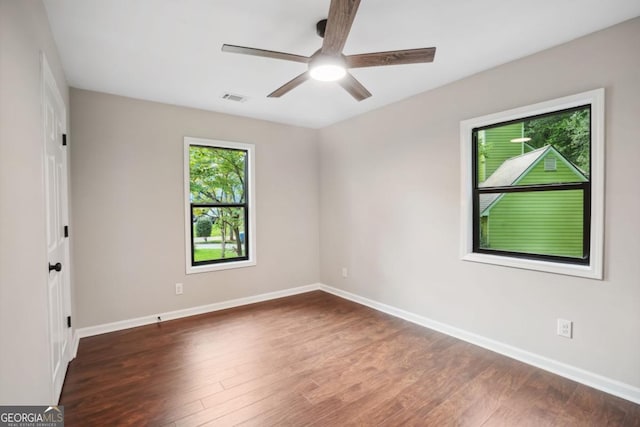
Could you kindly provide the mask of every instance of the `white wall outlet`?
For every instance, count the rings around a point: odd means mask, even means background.
[[[564,319],[557,319],[557,335],[568,338],[572,339],[572,321]]]
[[[341,273],[342,271],[342,276],[343,278],[347,278],[348,276],[348,271],[347,267],[342,267]]]
[[[180,295],[183,294],[183,284],[181,283],[176,283],[175,287],[175,291],[176,295]]]

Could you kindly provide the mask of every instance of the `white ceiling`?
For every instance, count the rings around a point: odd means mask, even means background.
[[[315,128],[328,125],[584,35],[640,15],[640,0],[362,0],[344,51],[348,54],[437,46],[434,63],[356,69],[351,72],[374,95],[359,103],[335,83],[307,81],[281,98],[266,98],[267,94],[307,69],[304,64],[221,52],[222,43],[233,44],[310,56],[321,46],[322,40],[315,33],[315,23],[327,16],[330,0],[44,0],[69,84],[73,87]],[[225,92],[243,95],[249,99],[242,103],[220,99]]]

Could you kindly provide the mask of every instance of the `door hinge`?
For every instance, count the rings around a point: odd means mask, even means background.
[[[64,237],[67,238],[69,237],[69,230],[67,225],[65,225],[64,228]]]
[[[71,326],[71,316],[67,316],[67,327],[70,328]]]
[[[67,146],[67,136],[66,134],[62,134],[62,144],[63,146]]]

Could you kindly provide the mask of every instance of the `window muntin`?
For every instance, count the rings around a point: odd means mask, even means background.
[[[461,254],[463,260],[601,279],[603,273],[604,207],[604,88],[463,121],[461,125],[462,194],[461,239]],[[573,244],[571,249],[553,247],[554,239],[561,238],[561,234],[551,235],[536,234],[537,243],[529,237],[522,237],[522,231],[529,226],[549,231],[565,227],[557,215],[537,216],[526,221],[516,216],[512,208],[510,221],[499,223],[496,217],[491,222],[489,211],[498,209],[496,204],[488,206],[498,199],[502,200],[504,208],[510,199],[519,202],[518,198],[531,198],[533,193],[540,193],[542,205],[550,203],[552,191],[570,197],[566,202],[556,202],[555,206],[566,212],[573,198],[572,214],[563,217],[582,218],[582,229],[570,233],[574,240],[582,240],[582,253],[578,253],[579,245]],[[582,140],[588,133],[589,146],[572,145],[572,150],[564,150],[558,142],[558,132],[543,132],[544,138],[533,138],[531,130],[537,126],[538,134],[550,124],[569,120],[573,114],[573,125],[580,121],[589,125],[572,126],[581,130],[572,134]],[[545,144],[550,146],[538,161],[535,172],[523,174],[523,170],[507,173],[500,179],[490,177],[506,160],[544,148]],[[500,147],[513,153],[499,157],[481,145],[501,133],[511,133],[502,137],[507,140]],[[528,210],[532,213],[544,206],[531,202]],[[499,239],[505,233],[512,236],[510,243]],[[546,246],[539,245],[546,239]],[[576,117],[576,110],[582,116]],[[523,193],[520,197],[513,193]]]
[[[253,145],[193,138],[185,138],[185,229],[187,248],[187,273],[209,271],[255,265],[255,229],[254,224],[255,220],[253,186]]]

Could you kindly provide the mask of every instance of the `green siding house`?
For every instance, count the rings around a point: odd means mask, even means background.
[[[480,242],[481,248],[539,254],[548,254],[581,258],[583,254],[583,196],[580,190],[557,190],[553,191],[525,192],[480,195]],[[507,141],[501,142],[493,141],[494,146],[506,146],[502,151],[513,151],[514,146],[518,148],[519,154],[504,160],[493,149],[487,157],[486,171],[488,176],[487,180],[481,180],[479,187],[514,186],[533,184],[586,182],[588,180],[582,171],[551,146],[531,150],[525,143],[521,146]],[[513,132],[508,132],[512,135],[504,138],[513,138]],[[498,166],[493,165],[500,160]]]
[[[516,143],[511,142],[512,139],[523,137],[523,127],[522,123],[513,123],[513,124],[501,126],[484,130],[481,135],[482,142],[485,146],[483,159],[484,163],[480,169],[479,181],[483,181],[494,173],[505,160],[522,154],[533,149],[526,144]]]

